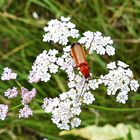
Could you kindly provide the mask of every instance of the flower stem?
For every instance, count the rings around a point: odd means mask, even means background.
[[[15,81],[17,85],[21,88],[23,86],[17,81]]]
[[[122,112],[129,112],[140,111],[140,108],[114,108],[101,106],[95,105],[90,105],[88,106],[96,109],[104,110],[105,111],[109,111]]]
[[[44,114],[47,113],[43,110],[34,110],[33,113],[36,114]]]
[[[22,106],[22,104],[20,104],[18,105],[13,107],[9,109],[10,111],[18,108]]]
[[[62,82],[62,81],[59,77],[58,75],[54,75],[54,77],[59,87],[62,92],[66,92],[66,89],[63,83]]]

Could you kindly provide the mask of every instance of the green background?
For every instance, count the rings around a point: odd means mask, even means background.
[[[45,114],[40,107],[42,104],[42,99],[46,97],[55,97],[64,91],[67,90],[65,73],[61,72],[52,76],[52,80],[47,83],[29,84],[27,76],[36,57],[40,53],[44,50],[54,49],[53,48],[57,49],[61,52],[63,47],[59,45],[51,43],[42,43],[42,36],[44,33],[43,28],[49,20],[63,16],[67,17],[68,16],[72,18],[72,22],[76,24],[81,33],[89,30],[94,31],[101,31],[106,36],[111,36],[114,41],[114,46],[116,49],[116,53],[113,57],[94,55],[89,58],[91,70],[98,76],[107,72],[106,67],[106,63],[114,61],[120,60],[130,65],[131,70],[134,72],[134,77],[139,80],[140,78],[140,10],[140,0],[63,0],[0,0],[0,75],[2,72],[4,67],[8,66],[14,70],[18,75],[18,80],[17,81],[0,81],[0,103],[4,103],[9,105],[10,111],[5,121],[0,121],[0,140],[40,140],[46,137],[52,140],[83,140],[79,137],[69,136],[59,136],[60,130],[50,121],[51,115],[49,114]],[[93,92],[96,98],[94,105],[88,106],[83,106],[83,111],[80,117],[82,121],[81,127],[83,127],[94,124],[101,126],[108,124],[115,125],[121,122],[132,125],[140,129],[139,123],[140,123],[140,101],[139,91],[136,92],[138,93],[130,92],[128,102],[124,105],[117,103],[115,97],[106,95],[106,91],[105,87],[102,87]],[[38,91],[37,97],[32,102],[30,106],[34,111],[34,116],[28,119],[18,119],[17,115],[20,108],[20,97],[15,99],[9,100],[2,95],[4,91],[13,86],[18,86],[17,82],[18,82],[23,86],[29,89],[36,87]],[[39,15],[39,19],[35,19],[32,15],[34,11]]]

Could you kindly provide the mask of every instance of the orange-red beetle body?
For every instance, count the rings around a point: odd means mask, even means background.
[[[71,49],[71,54],[75,62],[77,67],[78,67],[85,78],[87,78],[91,75],[89,74],[90,72],[89,67],[87,61],[86,62],[86,57],[85,52],[81,45],[78,43],[73,43]]]

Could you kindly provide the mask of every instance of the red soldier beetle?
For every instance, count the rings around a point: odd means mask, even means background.
[[[73,43],[71,47],[71,54],[76,64],[76,65],[80,70],[82,74],[85,78],[89,78],[90,74],[90,72],[88,64],[86,60],[86,55],[84,50],[82,46],[80,45],[82,44],[77,43]]]

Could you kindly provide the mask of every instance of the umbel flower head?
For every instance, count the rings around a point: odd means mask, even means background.
[[[80,115],[81,111],[81,106],[82,104],[86,104],[88,105],[93,103],[95,99],[94,96],[89,90],[95,90],[98,86],[97,80],[87,80],[80,74],[82,73],[78,73],[74,70],[76,66],[73,59],[70,54],[70,46],[67,46],[67,47],[63,49],[63,55],[57,59],[56,63],[59,67],[59,69],[64,70],[67,74],[68,78],[68,82],[67,84],[69,88],[69,91],[59,94],[59,97],[53,98],[45,98],[44,101],[42,108],[44,109],[46,113],[52,113],[52,117],[51,120],[56,124],[58,128],[68,130],[71,128],[77,127],[81,124],[81,120],[77,117]]]
[[[16,79],[17,75],[17,74],[13,72],[10,68],[6,67],[5,67],[1,77],[1,80],[5,81],[8,80]]]
[[[23,87],[21,89],[21,93],[22,101],[21,101],[23,105],[25,105],[32,101],[32,100],[36,95],[36,89],[34,88],[30,91],[27,89]]]
[[[57,56],[58,52],[58,51],[54,49],[47,52],[45,49],[41,54],[39,54],[36,59],[36,60],[33,65],[32,67],[32,71],[30,71],[30,73],[28,77],[29,78],[29,82],[31,83],[35,82],[35,83],[41,80],[42,81],[46,82],[50,80],[51,76],[51,73],[56,73],[58,70],[58,66],[55,64],[57,60],[56,54]]]
[[[139,86],[138,81],[137,81],[133,79],[133,75],[132,71],[128,68],[129,66],[123,62],[119,61],[117,63],[113,62],[109,63],[107,66],[108,70],[109,68],[109,73],[103,76],[102,74],[99,80],[99,82],[105,85],[106,87],[107,85],[107,94],[110,95],[114,95],[118,92],[119,94],[117,96],[116,101],[120,103],[121,103],[125,104],[128,99],[128,95],[127,95],[130,90],[134,91],[136,92]]]
[[[0,104],[0,119],[3,120],[6,118],[8,110],[8,105],[2,104]]]
[[[28,105],[24,105],[23,109],[20,109],[19,114],[19,118],[30,118],[28,117],[33,115],[33,113],[31,109],[30,109]]]
[[[85,45],[86,49],[89,49],[89,53],[92,54],[95,50],[97,54],[104,55],[106,52],[109,55],[114,55],[115,53],[115,48],[112,47],[113,41],[110,36],[106,37],[103,37],[101,32],[97,31],[97,32],[86,31],[88,32],[83,33],[84,37],[83,37],[78,41],[79,43],[84,44],[84,47]]]
[[[14,87],[10,89],[9,89],[4,92],[4,96],[5,96],[10,99],[11,98],[17,97],[18,93],[17,89],[18,88]]]
[[[43,42],[47,42],[54,41],[52,42],[57,43],[58,41],[58,43],[63,45],[67,45],[68,41],[69,41],[68,38],[68,37],[77,38],[79,37],[79,32],[76,28],[75,30],[76,25],[71,22],[70,21],[70,17],[66,18],[63,17],[63,15],[60,19],[60,21],[57,19],[52,20],[48,22],[48,26],[43,28],[45,29],[43,30],[47,33],[43,36]]]
[[[87,53],[88,51],[88,55],[92,55],[94,51],[95,52],[100,55],[109,54],[107,55],[111,56],[115,54],[115,48],[112,47],[113,41],[110,36],[104,37],[101,32],[97,31],[97,32],[86,31],[83,37],[79,38],[79,32],[76,28],[75,24],[71,23],[69,17],[67,18],[61,17],[60,20],[55,19],[48,22],[48,26],[44,28],[46,33],[43,37],[44,42],[50,42],[58,43],[64,45],[68,45],[63,48],[62,56],[57,50],[42,51],[44,53],[39,54],[36,59],[33,65],[28,77],[30,82],[36,82],[42,81],[46,82],[50,80],[51,74],[55,74],[60,70],[66,71],[68,80],[67,83],[68,91],[66,92],[60,93],[58,97],[52,98],[45,97],[42,107],[46,113],[52,113],[52,119],[51,117],[52,122],[56,124],[58,128],[68,130],[71,128],[78,127],[81,123],[79,116],[82,110],[82,105],[85,104],[87,105],[92,104],[95,100],[94,96],[91,92],[103,84],[107,87],[107,95],[113,95],[117,94],[116,101],[124,104],[128,99],[128,93],[131,89],[136,92],[139,86],[138,81],[134,80],[132,72],[128,67],[128,65],[120,61],[116,62],[118,63],[113,62],[107,65],[107,67],[109,70],[108,74],[102,75],[97,79],[92,78],[92,73],[88,74],[91,76],[89,78],[85,78],[82,74],[82,72],[78,70],[78,66],[75,62],[78,57],[74,59],[72,55],[71,50],[72,43],[70,43],[69,38],[70,37],[74,38],[78,38],[77,41],[84,46]]]

